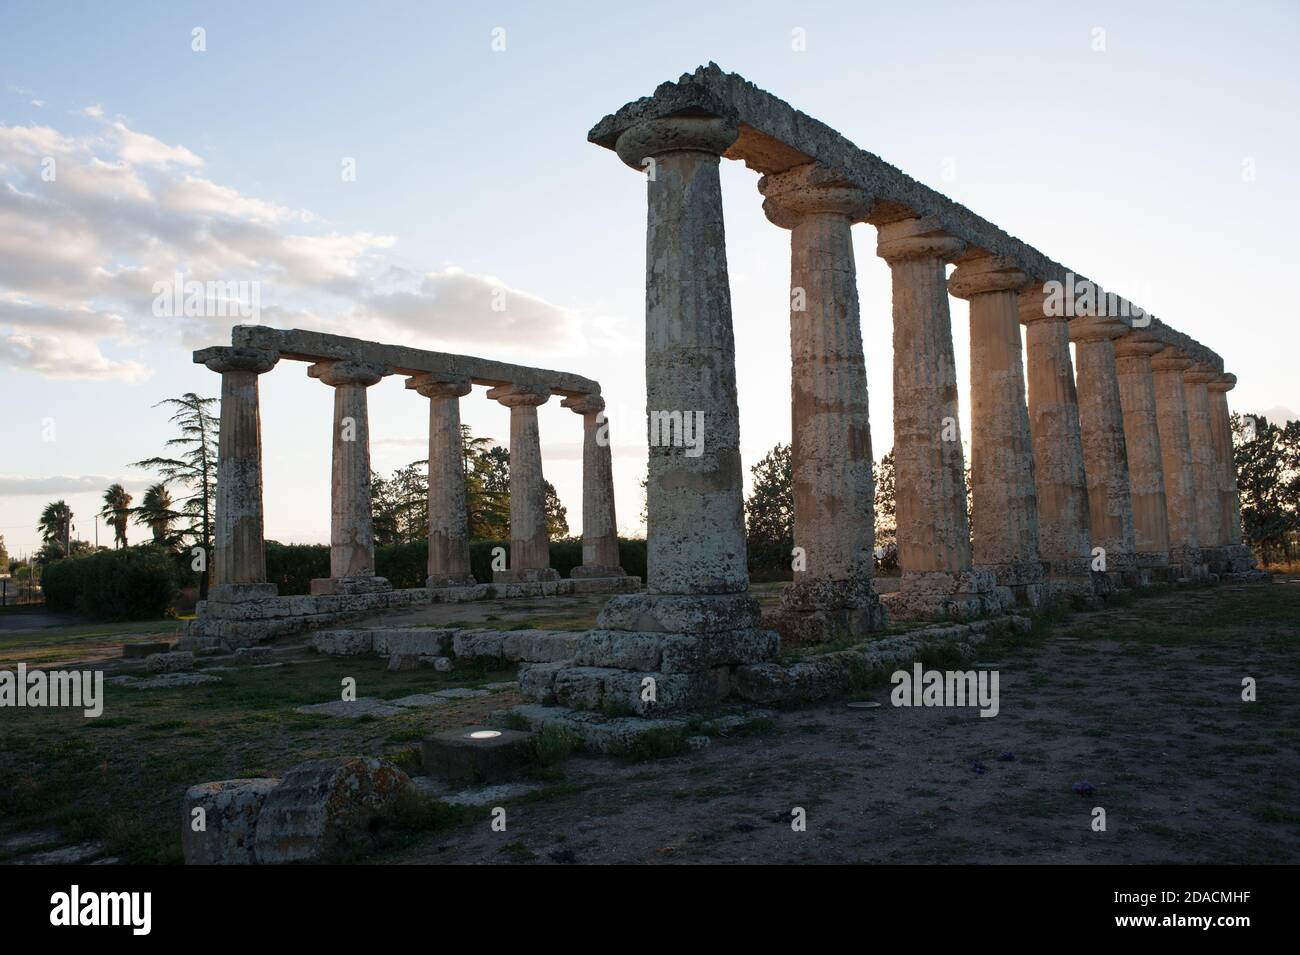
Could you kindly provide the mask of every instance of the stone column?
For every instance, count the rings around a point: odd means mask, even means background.
[[[1139,564],[1167,577],[1169,540],[1164,476],[1151,360],[1164,346],[1145,332],[1131,331],[1115,342],[1116,366],[1123,417],[1133,516],[1135,545]]]
[[[1091,545],[1104,550],[1104,570],[1132,587],[1146,580],[1136,561],[1134,529],[1122,409],[1116,370],[1114,340],[1126,334],[1127,326],[1113,319],[1078,317],[1069,322],[1070,338],[1076,345],[1077,379],[1081,434],[1089,498]]]
[[[963,259],[948,280],[948,292],[969,302],[972,423],[973,564],[994,572],[999,585],[1009,587],[1021,603],[1036,607],[1049,597],[1039,552],[1039,534],[1034,455],[1026,399],[1019,314],[1018,293],[1031,279],[1012,264],[983,253]]]
[[[583,496],[582,565],[573,569],[570,576],[591,578],[622,577],[626,575],[620,563],[613,483],[611,452],[604,398],[596,394],[570,396],[563,399],[561,405],[582,416],[584,429],[583,452]]]
[[[313,595],[366,593],[391,590],[388,580],[375,575],[374,539],[370,495],[370,464],[367,389],[392,372],[387,366],[359,360],[332,360],[313,363],[308,370],[309,375],[334,388],[330,577],[311,581],[311,591]]]
[[[212,347],[196,352],[195,359],[222,376],[217,477],[209,601],[233,602],[277,595],[276,585],[267,582],[263,530],[262,465],[258,376],[272,369],[280,358],[276,352],[250,348]]]
[[[994,575],[985,569],[972,569],[970,536],[967,517],[963,454],[958,419],[957,392],[945,265],[963,252],[964,244],[923,219],[907,219],[879,227],[877,253],[890,265],[893,291],[894,411],[897,527],[902,578],[897,595],[887,595],[887,605],[903,616],[970,616],[1001,608],[1013,597],[1005,590],[999,593]]]
[[[868,633],[884,626],[885,613],[871,587],[874,568],[874,485],[867,388],[851,229],[870,209],[873,201],[865,192],[813,163],[762,178],[759,185],[768,219],[791,232],[791,294],[790,317],[792,450],[794,522],[794,583],[783,589],[780,611],[771,622],[790,642],[815,642]]]
[[[631,127],[618,137],[616,151],[626,164],[647,174],[646,377],[649,434],[647,591],[653,594],[742,594],[748,591],[734,347],[718,159],[739,134],[735,122],[717,117],[692,116],[655,119]]]
[[[428,373],[407,379],[406,387],[429,399],[428,490],[428,557],[426,587],[435,588],[475,585],[476,581],[470,569],[469,528],[465,490],[465,461],[458,400],[472,391],[469,379],[441,380]]]
[[[1019,296],[1020,321],[1026,326],[1028,416],[1034,455],[1034,472],[1039,524],[1039,546],[1053,593],[1087,599],[1094,593],[1091,560],[1089,508],[1074,372],[1069,347],[1068,319],[1061,315],[1048,315],[1041,284],[1022,291]]]
[[[1212,573],[1222,573],[1227,569],[1223,548],[1226,543],[1222,538],[1223,523],[1220,511],[1221,501],[1221,469],[1216,458],[1207,385],[1219,377],[1218,369],[1202,365],[1194,365],[1183,373],[1184,385],[1197,526],[1197,538],[1202,550],[1202,557]]]
[[[545,508],[545,492],[537,414],[537,408],[548,400],[551,392],[547,387],[512,385],[495,387],[486,394],[510,409],[510,565],[507,570],[494,572],[494,580],[519,583],[557,580],[560,576],[550,565],[549,539]]]
[[[1184,576],[1200,576],[1203,572],[1197,526],[1195,498],[1183,372],[1193,364],[1176,348],[1166,347],[1151,359],[1166,502],[1170,562]]]
[[[1223,549],[1227,573],[1240,574],[1256,573],[1254,554],[1243,542],[1240,512],[1240,503],[1236,472],[1232,429],[1226,393],[1234,388],[1237,380],[1235,375],[1223,374],[1208,383],[1211,423],[1214,440],[1215,456],[1220,475],[1220,513],[1221,525],[1220,538],[1224,543]]]

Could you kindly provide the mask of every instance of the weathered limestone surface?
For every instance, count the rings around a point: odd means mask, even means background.
[[[795,567],[793,583],[782,593],[781,612],[768,619],[783,633],[810,622],[823,640],[882,628],[886,617],[869,583],[874,571],[874,488],[867,388],[850,226],[870,211],[871,199],[864,192],[810,164],[760,180],[767,218],[791,232],[792,487],[794,506],[794,544],[803,551],[804,565]]]
[[[332,440],[331,534],[330,577],[312,581],[312,594],[337,594],[370,592],[390,589],[388,581],[375,575],[373,528],[370,499],[370,464],[367,389],[392,371],[387,366],[355,360],[317,362],[309,367],[309,375],[334,388],[334,412]]]
[[[613,482],[609,426],[604,414],[605,402],[599,395],[583,395],[565,398],[560,404],[582,416],[584,429],[583,452],[583,563],[572,570],[574,577],[620,577],[624,575],[620,562]]]
[[[1209,397],[1207,385],[1219,377],[1218,371],[1197,365],[1187,369],[1183,374],[1188,426],[1189,449],[1191,461],[1198,541],[1202,549],[1202,556],[1212,573],[1222,573],[1227,569],[1223,547],[1227,542],[1222,538],[1223,524],[1220,512],[1221,498],[1222,470],[1216,458]]]
[[[549,400],[550,393],[547,389],[504,386],[490,390],[487,395],[510,409],[510,566],[508,570],[494,572],[494,578],[507,582],[553,580],[559,579],[559,573],[551,568],[545,509],[545,492],[537,414],[537,407]]]
[[[1076,318],[1070,322],[1070,336],[1076,347],[1080,425],[1089,495],[1091,545],[1105,550],[1105,570],[1109,573],[1119,573],[1130,583],[1139,583],[1140,573],[1137,569],[1131,500],[1123,418],[1115,361],[1114,340],[1125,333],[1126,327],[1117,321],[1106,319]]]
[[[208,600],[237,600],[276,595],[276,586],[267,582],[263,533],[263,496],[258,376],[272,369],[280,358],[276,352],[247,348],[212,347],[195,353],[195,361],[222,375],[216,496]]]
[[[186,865],[254,864],[258,818],[267,797],[282,781],[275,778],[235,779],[199,784],[188,789],[183,800],[181,823],[183,858]],[[195,810],[201,810],[204,824],[202,831],[195,831]]]
[[[1039,549],[1054,592],[1064,595],[1083,596],[1092,595],[1089,503],[1080,428],[1078,403],[1066,318],[1047,315],[1042,288],[1035,286],[1019,292],[1020,321],[1026,326],[1027,372],[1027,400],[1034,461],[1034,476],[1039,518]]]
[[[471,392],[469,379],[446,381],[423,375],[407,379],[406,386],[429,399],[428,484],[428,587],[473,586],[476,582],[470,570],[469,527],[465,494],[463,442],[460,423],[459,398]]]
[[[1242,533],[1239,494],[1234,456],[1231,422],[1226,393],[1236,386],[1236,375],[1224,374],[1208,383],[1211,422],[1216,462],[1219,473],[1220,509],[1222,551],[1226,573],[1249,579],[1259,579],[1268,575],[1255,569],[1256,562],[1252,550],[1242,543]]]
[[[1179,566],[1185,575],[1197,575],[1202,564],[1197,518],[1184,381],[1184,372],[1193,363],[1178,350],[1165,348],[1151,359],[1156,402],[1157,418],[1166,501],[1170,562]]]
[[[1039,551],[1039,533],[1033,445],[1027,408],[1017,293],[1029,282],[1028,277],[1016,268],[991,256],[964,258],[947,282],[950,294],[970,301],[972,432],[973,557],[975,565],[993,571],[999,584],[1011,588],[1019,601],[1035,607],[1048,598]]]
[[[1144,333],[1130,332],[1115,342],[1116,367],[1123,417],[1133,516],[1135,545],[1139,563],[1148,567],[1158,568],[1168,565],[1169,538],[1165,486],[1151,358],[1164,347]]]

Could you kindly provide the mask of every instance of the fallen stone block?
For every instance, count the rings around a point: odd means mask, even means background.
[[[254,850],[258,817],[267,796],[280,783],[280,779],[265,778],[261,779],[237,779],[205,783],[190,787],[184,794],[182,816],[182,845],[184,860],[187,865],[251,864],[255,862]],[[201,821],[203,828],[195,832],[195,826]],[[203,810],[196,818],[195,809]]]
[[[453,637],[457,631],[453,629],[433,628],[413,628],[411,629],[376,629],[372,631],[374,652],[383,655],[401,654],[406,655],[447,656],[451,653]]]
[[[493,724],[504,725],[522,720],[534,733],[550,725],[573,734],[582,748],[593,752],[616,754],[628,752],[639,744],[653,746],[663,752],[669,752],[679,747],[684,748],[684,732],[688,725],[686,721],[672,718],[648,719],[632,716],[612,717],[599,713],[538,704],[525,704],[506,711],[494,713],[491,720]]]
[[[532,763],[534,754],[532,734],[506,729],[499,730],[482,727],[472,727],[438,733],[425,739],[421,745],[422,761],[427,774],[445,779],[453,785],[484,784],[500,782],[516,776]]]
[[[252,665],[265,664],[269,663],[273,660],[274,652],[270,647],[241,647],[236,649],[234,654],[236,663]]]
[[[191,672],[193,673],[177,673],[161,674],[153,677],[136,680],[126,685],[139,690],[188,688],[208,684],[213,684],[221,682],[220,677],[203,673]]]
[[[145,658],[145,668],[152,673],[175,673],[193,670],[195,666],[195,657],[192,651],[174,651],[163,653],[157,653]]]
[[[255,859],[260,864],[331,861],[365,850],[371,844],[378,830],[394,820],[401,795],[410,782],[406,774],[389,762],[373,758],[347,757],[309,762],[294,767],[267,796],[257,820]]]
[[[374,641],[373,632],[368,630],[324,630],[313,634],[311,643],[314,649],[322,654],[347,656],[368,654],[374,652]]]
[[[418,669],[420,665],[420,660],[419,655],[398,653],[394,653],[390,655],[387,666],[388,672],[410,672]]]

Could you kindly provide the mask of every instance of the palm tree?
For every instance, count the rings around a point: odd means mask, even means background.
[[[165,544],[171,543],[172,533],[172,526],[180,517],[180,513],[172,509],[173,499],[165,483],[159,483],[149,487],[145,492],[140,506],[134,509],[136,523],[149,527],[153,535],[154,543]]]
[[[103,498],[104,504],[100,514],[115,531],[115,547],[127,547],[127,542],[126,530],[131,511],[130,505],[133,499],[121,484],[115,482],[106,490]]]
[[[61,548],[67,557],[70,541],[70,535],[73,513],[64,500],[60,500],[46,505],[41,514],[38,524],[38,529],[44,542]]]

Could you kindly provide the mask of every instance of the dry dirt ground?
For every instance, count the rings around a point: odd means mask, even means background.
[[[843,701],[761,715],[732,736],[714,736],[707,747],[652,760],[555,754],[531,772],[529,792],[474,807],[439,808],[410,819],[369,862],[1300,862],[1300,580],[1280,576],[1273,584],[1225,586],[1145,596],[1103,611],[1044,622],[1032,635],[981,649],[978,663],[995,664],[1000,676],[999,716],[982,719],[974,709],[893,708],[887,684],[860,693],[885,705],[876,710],[850,710]],[[69,710],[0,710],[0,861],[33,862],[57,858],[126,862],[179,862],[180,803],[186,786],[214,779],[280,774],[302,760],[341,755],[386,755],[414,772],[413,746],[432,731],[483,723],[489,713],[520,702],[513,690],[387,717],[336,718],[295,712],[299,706],[337,699],[342,676],[354,677],[361,696],[389,699],[451,687],[479,687],[510,679],[512,671],[491,668],[388,673],[381,658],[320,658],[298,641],[276,647],[276,667],[248,667],[217,656],[199,662],[222,682],[188,689],[142,690],[109,685],[104,717],[91,721]],[[168,639],[172,624],[42,629],[0,634],[0,666],[39,661],[70,667],[83,658],[116,674],[140,671],[140,661],[113,659],[125,641]],[[439,607],[443,625],[588,627],[603,600],[560,599]],[[1258,702],[1241,701],[1243,677],[1258,681]],[[489,825],[496,804],[507,811],[504,833]],[[1094,806],[1106,811],[1106,832],[1091,829]],[[795,806],[806,812],[806,832],[790,827]],[[1096,788],[1088,797],[1072,791],[1082,781]],[[393,618],[391,623],[435,623],[433,619]]]

